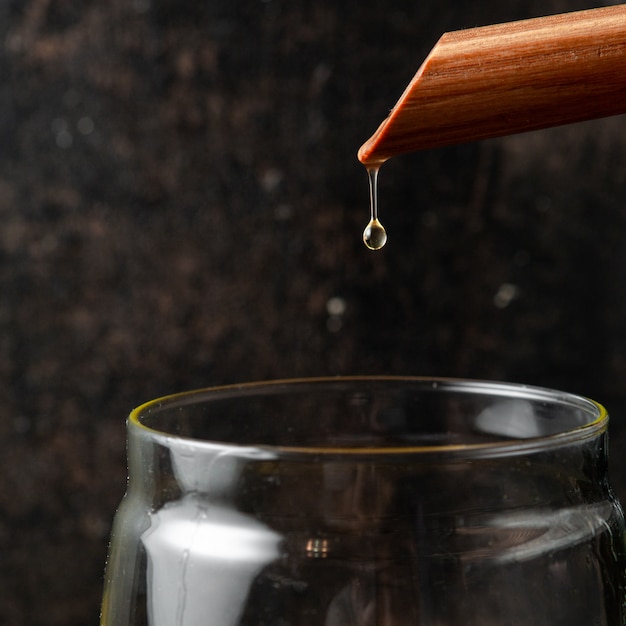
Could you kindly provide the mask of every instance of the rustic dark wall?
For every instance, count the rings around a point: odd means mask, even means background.
[[[106,0],[4,0],[0,12],[0,623],[19,626],[96,624],[110,521],[125,488],[125,416],[133,406],[161,394],[219,383],[290,376],[350,373],[423,374],[496,378],[562,388],[594,396],[612,412],[612,473],[619,494],[626,499],[626,385],[626,140],[626,121],[623,117],[408,156],[386,164],[381,173],[381,214],[390,242],[380,254],[366,251],[359,238],[368,218],[366,177],[355,151],[381,121],[440,34],[445,30],[613,3],[576,0],[375,0],[369,4],[358,0]]]

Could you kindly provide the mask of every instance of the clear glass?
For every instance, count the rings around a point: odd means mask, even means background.
[[[496,383],[414,378],[336,378],[265,383],[203,390],[152,401],[133,411],[128,422],[129,485],[115,520],[107,572],[101,624],[108,626],[504,626],[615,626],[624,624],[626,561],[623,512],[610,487],[607,474],[607,414],[601,406],[585,398],[549,390]]]

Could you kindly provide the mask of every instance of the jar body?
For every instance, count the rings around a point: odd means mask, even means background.
[[[616,626],[624,623],[626,560],[623,513],[607,482],[607,427],[597,405],[576,397],[512,386],[418,379],[339,379],[285,383],[184,395],[145,406],[129,423],[129,488],[114,525],[101,623],[107,626],[235,626],[260,625],[327,626],[488,625],[541,626],[602,624]]]

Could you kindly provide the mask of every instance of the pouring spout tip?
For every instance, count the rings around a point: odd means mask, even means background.
[[[359,149],[357,153],[357,158],[367,169],[378,168],[388,159],[388,157],[382,156],[376,152],[376,147],[375,136],[374,136],[363,144]]]

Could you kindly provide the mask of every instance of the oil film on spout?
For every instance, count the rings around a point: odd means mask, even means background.
[[[496,624],[527,626],[623,624],[626,575],[623,513],[609,486],[606,474],[606,413],[599,405],[578,396],[500,383],[386,377],[314,379],[255,384],[180,394],[138,408],[129,419],[129,487],[114,524],[103,606],[102,626],[243,626],[265,624],[304,626],[378,626]]]

